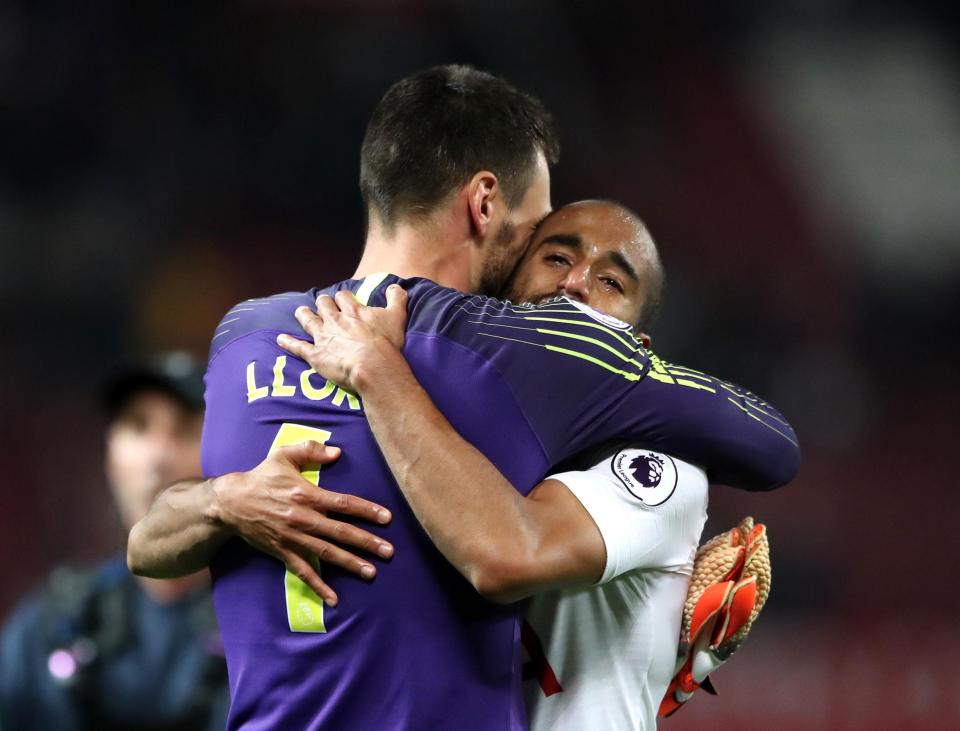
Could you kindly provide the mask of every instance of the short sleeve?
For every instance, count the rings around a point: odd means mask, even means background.
[[[559,473],[549,477],[565,484],[590,514],[601,532],[607,551],[606,566],[599,583],[605,583],[630,570],[663,570],[690,573],[693,559],[706,519],[708,484],[706,475],[702,469],[668,455],[643,449],[624,449],[598,463],[588,470]]]

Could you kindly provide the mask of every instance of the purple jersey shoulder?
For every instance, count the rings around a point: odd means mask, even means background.
[[[502,377],[539,440],[552,467],[607,442],[630,443],[665,452],[703,467],[712,481],[752,490],[768,490],[790,482],[798,470],[800,456],[797,437],[787,420],[770,404],[739,386],[687,367],[666,363],[645,349],[628,325],[565,297],[534,306],[522,305],[448,291],[425,279],[401,282],[409,291],[408,359],[415,344],[439,338],[471,351]]]

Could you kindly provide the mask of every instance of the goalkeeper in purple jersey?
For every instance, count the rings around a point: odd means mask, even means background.
[[[753,396],[708,377],[699,389],[651,358],[627,327],[574,304],[522,308],[440,287],[491,291],[501,286],[535,224],[549,209],[549,163],[556,146],[540,105],[493,77],[460,67],[442,67],[415,75],[392,88],[374,112],[362,151],[361,182],[370,217],[366,248],[356,278],[327,288],[242,302],[229,312],[214,334],[208,371],[203,468],[213,479],[180,484],[166,491],[131,534],[127,559],[139,572],[170,576],[213,561],[214,591],[231,676],[231,728],[525,728],[518,647],[520,611],[488,602],[437,552],[403,499],[374,439],[360,401],[285,353],[275,342],[279,334],[302,335],[293,313],[322,292],[349,291],[362,300],[383,306],[387,284],[403,281],[410,297],[404,351],[413,372],[450,423],[524,495],[561,461],[611,440],[644,443],[702,465],[713,478],[753,489],[768,489],[791,479],[799,458],[791,430]],[[284,491],[280,467],[307,440],[345,447],[342,458],[323,470],[323,486],[352,498],[314,487]],[[393,518],[378,538],[337,514],[382,521]],[[394,556],[390,565],[351,555],[343,546]],[[322,580],[317,580],[314,555],[325,561]],[[356,579],[377,573],[377,580],[364,586]],[[304,447],[319,462],[324,449]],[[305,477],[316,486],[320,476],[308,471]],[[269,451],[278,456],[256,467]]]

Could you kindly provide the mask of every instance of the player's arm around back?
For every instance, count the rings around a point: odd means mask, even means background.
[[[231,535],[225,526],[214,519],[216,502],[213,481],[198,479],[183,480],[167,488],[159,494],[146,514],[131,528],[127,544],[127,564],[133,574],[154,578],[173,578],[196,572],[207,566],[218,549]]]
[[[572,492],[561,482],[546,480],[533,489],[529,497],[522,496],[484,455],[458,434],[416,380],[400,354],[395,351],[398,361],[389,356],[378,362],[384,366],[382,373],[367,371],[372,377],[360,387],[368,422],[393,473],[415,515],[438,549],[483,596],[496,602],[513,602],[547,589],[596,583],[603,573],[606,562],[605,545],[596,524]],[[369,359],[368,368],[376,361]]]
[[[647,350],[627,325],[572,299],[562,298],[527,307],[476,297],[454,303],[441,313],[429,311],[429,293],[422,293],[413,301],[411,336],[437,332],[444,339],[470,351],[494,368],[509,388],[514,401],[537,438],[549,464],[554,465],[608,441],[638,444],[704,468],[711,482],[752,490],[768,490],[787,484],[796,475],[801,457],[795,432],[781,413],[768,403],[741,387],[690,368],[666,363]]]
[[[603,539],[591,516],[568,488],[556,480],[546,480],[524,498],[486,457],[456,432],[416,379],[396,345],[402,340],[406,295],[398,286],[389,288],[387,308],[360,308],[348,293],[318,300],[318,316],[303,307],[296,316],[315,342],[311,344],[283,335],[278,340],[281,346],[310,363],[317,371],[362,395],[367,420],[394,475],[414,513],[440,552],[486,597],[495,601],[512,602],[546,589],[595,583],[604,572],[607,557]]]
[[[650,374],[634,386],[628,402],[640,419],[648,421],[650,438],[643,440],[648,447],[708,466],[710,482],[730,485],[753,491],[767,491],[786,485],[797,475],[800,461],[800,451],[797,436],[788,421],[775,407],[739,386],[692,369],[667,363],[652,354]]]
[[[361,549],[388,558],[394,551],[389,543],[359,527],[330,517],[330,513],[355,517],[383,525],[392,518],[388,510],[359,497],[330,492],[307,482],[299,473],[306,464],[327,464],[338,458],[340,449],[310,442],[278,448],[250,472],[232,473],[208,480],[187,480],[169,487],[158,496],[148,512],[132,529],[128,538],[127,561],[132,573],[155,578],[171,578],[190,574],[208,566],[221,546],[234,535],[283,562],[290,570],[333,606],[338,598],[310,562],[312,556],[369,580],[376,574],[373,564],[342,548]]]
[[[456,432],[403,363],[394,363],[387,378],[373,378],[362,391],[368,421],[408,503],[435,545],[484,597],[497,602],[512,602],[548,589],[596,583],[604,572],[606,553],[603,539],[591,516],[565,484],[550,479],[538,485],[528,497],[522,496],[487,458]]]

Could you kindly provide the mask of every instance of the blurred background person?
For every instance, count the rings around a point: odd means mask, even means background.
[[[226,686],[226,670],[212,607],[206,571],[176,580],[151,580],[130,575],[123,552],[92,569],[57,568],[40,588],[16,608],[0,634],[0,728],[7,731],[47,729],[61,731],[102,731],[112,729],[209,730],[224,728],[229,701]],[[109,486],[123,525],[127,530],[145,513],[158,490],[175,480],[200,473],[199,451],[203,416],[202,370],[191,356],[177,351],[121,372],[104,385],[101,398],[109,421],[104,465]],[[61,507],[67,512],[85,496],[77,491]]]

